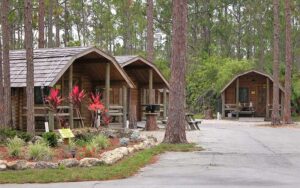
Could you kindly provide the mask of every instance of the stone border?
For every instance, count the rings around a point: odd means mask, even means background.
[[[102,164],[111,165],[115,163],[125,157],[137,151],[147,149],[155,146],[159,144],[156,139],[157,138],[152,137],[148,137],[143,141],[141,143],[126,147],[119,147],[109,151],[102,153],[99,158],[85,158],[78,160],[75,158],[64,159],[60,161],[56,162],[47,162],[45,161],[31,162],[24,160],[19,160],[8,162],[5,160],[0,160],[0,171],[11,170],[37,169],[55,169],[61,166],[69,168],[74,167],[86,167],[97,166]]]

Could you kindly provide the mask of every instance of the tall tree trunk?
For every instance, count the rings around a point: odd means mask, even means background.
[[[153,44],[154,42],[153,23],[153,0],[147,0],[147,8],[146,12],[147,16],[147,42],[146,46],[147,52],[147,60],[151,63],[153,63],[154,59],[154,48]],[[153,130],[157,129],[157,125],[155,121],[154,123],[150,121],[150,117],[147,117],[146,130]],[[155,103],[154,94],[155,90],[153,89],[149,89],[149,104],[153,104]],[[149,74],[150,76],[150,73]],[[155,120],[156,122],[156,119]]]
[[[123,8],[124,8],[124,13],[125,17],[123,21],[124,21],[124,34],[123,38],[124,42],[124,53],[128,55],[131,54],[132,54],[132,47],[131,26],[132,28],[131,21],[131,12],[130,8],[132,3],[132,0],[131,0],[124,1],[125,4]]]
[[[10,127],[12,123],[11,112],[11,97],[10,76],[10,69],[9,54],[9,50],[10,46],[9,45],[10,37],[8,19],[9,4],[9,0],[2,0],[1,14],[2,18],[2,22],[3,50],[3,65],[4,85],[4,103],[5,101],[4,110],[4,124],[6,128]]]
[[[68,9],[67,4],[68,6],[67,2],[69,1],[65,0],[64,7],[64,46],[66,47],[68,46],[69,38],[70,38],[69,35],[69,31],[67,23],[68,23],[69,15]]]
[[[60,22],[59,17],[59,2],[60,1],[56,0],[55,11],[55,26],[56,30],[55,39],[55,45],[56,47],[60,47],[60,27],[59,20]]]
[[[279,112],[279,29],[280,31],[279,24],[279,0],[273,0],[274,21],[274,38],[273,57],[273,80],[274,78],[273,87],[273,102],[272,121],[272,125],[279,125],[281,124]]]
[[[32,1],[30,0],[25,0],[24,20],[25,34],[25,39],[26,57],[27,67],[26,88],[27,108],[27,132],[31,134],[35,134],[35,130],[34,109],[34,75],[33,54],[33,43],[32,22]]]
[[[291,9],[290,0],[285,0],[285,34],[286,38],[285,43],[285,49],[286,47],[285,56],[286,63],[285,70],[285,92],[284,111],[283,120],[285,124],[290,124],[292,123],[291,114],[291,87],[292,61],[292,51],[291,32]]]
[[[154,40],[153,23],[153,0],[147,0],[147,60],[152,63],[153,63],[154,57],[154,45],[153,47]]]
[[[54,47],[53,40],[53,1],[51,0],[49,2],[49,8],[48,23],[48,47],[50,48]]]
[[[45,46],[45,40],[44,36],[45,30],[44,32],[45,28],[45,4],[44,0],[39,0],[38,17],[39,15],[38,22],[39,37],[38,42],[38,48],[44,48]]]
[[[3,83],[3,78],[2,61],[2,39],[0,36],[0,128],[5,128],[3,127],[4,125],[4,101],[3,94],[4,96]]]
[[[187,37],[187,19],[188,9],[187,0],[173,0],[172,11],[173,24],[172,41],[171,69],[170,89],[169,102],[169,107],[168,112],[169,116],[166,129],[164,140],[165,143],[185,143],[187,142],[185,130],[185,108],[184,110],[185,102],[185,83],[186,65]]]

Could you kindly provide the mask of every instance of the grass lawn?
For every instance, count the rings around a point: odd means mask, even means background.
[[[293,116],[292,119],[294,122],[300,122],[300,116]]]
[[[59,182],[82,181],[100,180],[119,179],[128,177],[133,175],[142,167],[150,163],[154,156],[169,151],[187,152],[190,151],[200,150],[202,148],[198,148],[193,144],[180,144],[176,145],[168,144],[161,144],[150,149],[147,149],[136,153],[131,156],[126,158],[122,160],[116,164],[110,166],[106,165],[99,166],[95,167],[85,168],[70,168],[48,169],[31,169],[20,171],[8,171],[0,172],[0,183],[42,183]]]

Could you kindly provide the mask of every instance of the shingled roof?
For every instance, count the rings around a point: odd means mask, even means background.
[[[221,93],[225,91],[226,89],[227,88],[238,78],[245,75],[252,73],[254,73],[264,76],[268,78],[273,82],[274,80],[272,76],[264,72],[257,70],[253,70],[255,69],[247,71],[241,73],[237,75],[229,82],[222,88]],[[284,93],[284,90],[281,84],[279,84],[279,89],[281,89]]]
[[[154,64],[149,62],[149,61],[142,57],[137,55],[126,55],[124,56],[114,56],[117,61],[121,66],[123,69],[127,66],[138,61],[142,62],[146,65],[152,68],[157,74],[160,78],[163,83],[169,88],[169,84],[168,82],[163,75],[159,70]]]
[[[127,55],[125,56],[115,56],[115,58],[117,61],[121,66],[129,61],[138,57],[140,56],[132,55]]]
[[[94,52],[100,55],[113,63],[130,86],[133,87],[133,86],[130,80],[119,65],[117,63],[113,57],[103,52],[97,48],[93,47],[68,47],[64,48],[54,48],[34,49],[34,86],[53,86],[59,78],[68,68],[75,60],[88,54]],[[10,69],[11,83],[11,87],[26,87],[26,50],[15,50],[10,52]]]

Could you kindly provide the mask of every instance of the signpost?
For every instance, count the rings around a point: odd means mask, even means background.
[[[65,144],[68,144],[69,143],[69,139],[72,138],[74,138],[75,137],[72,131],[70,130],[72,129],[60,129],[58,130],[60,134],[63,139]]]

